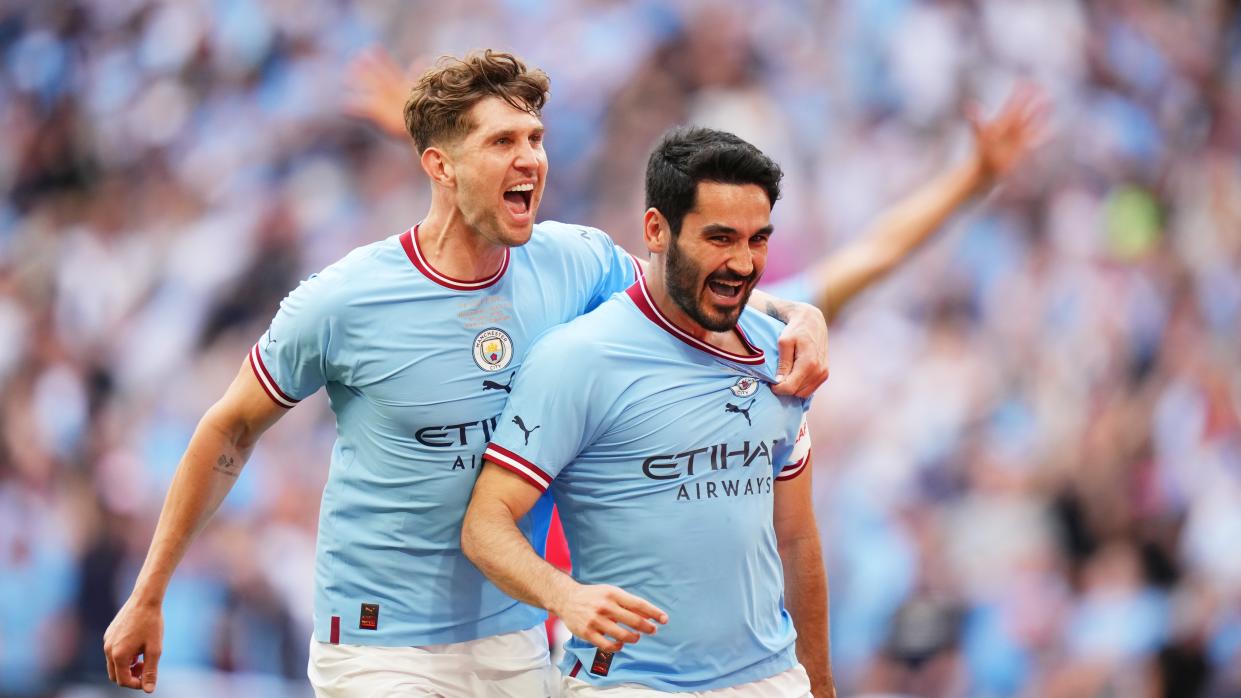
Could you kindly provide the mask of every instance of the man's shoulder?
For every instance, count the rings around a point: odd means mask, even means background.
[[[536,236],[541,235],[556,239],[565,238],[572,238],[589,241],[605,238],[610,240],[610,238],[603,230],[582,224],[548,220],[535,223],[534,232]]]
[[[369,274],[382,269],[389,268],[405,270],[412,264],[399,242],[399,235],[393,235],[380,240],[353,248],[342,257],[325,268],[322,273],[326,273],[330,270],[340,274]]]
[[[632,314],[625,307],[627,301],[622,294],[618,294],[590,312],[548,330],[537,338],[531,351],[560,358],[572,357],[574,361],[591,361],[603,355],[598,349],[603,345],[614,343],[632,336]]]
[[[317,307],[325,311],[337,309],[388,285],[391,271],[400,269],[401,259],[396,255],[403,254],[396,236],[355,248],[339,259],[305,278],[290,292],[286,301],[296,301],[295,305],[302,308]]]
[[[522,247],[533,255],[543,255],[568,256],[586,254],[596,254],[601,250],[611,247],[614,241],[602,230],[584,225],[554,221],[543,221],[535,224],[530,241]]]

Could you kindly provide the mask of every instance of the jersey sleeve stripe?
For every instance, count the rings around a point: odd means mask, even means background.
[[[810,452],[807,452],[806,456],[792,465],[786,466],[776,478],[777,481],[785,481],[794,479],[802,473],[805,469],[807,464],[810,460]]]
[[[545,491],[550,486],[552,478],[536,466],[520,456],[496,444],[489,444],[484,453],[484,457],[509,470],[521,476],[541,491]]]
[[[258,347],[257,342],[252,348],[249,356],[251,367],[262,388],[275,403],[286,408],[293,408],[299,401],[288,396],[278,387],[263,363]]]

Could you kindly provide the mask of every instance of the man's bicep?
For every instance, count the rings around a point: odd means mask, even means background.
[[[507,510],[515,521],[526,515],[542,495],[543,490],[521,474],[488,458],[484,464],[483,470],[475,484],[470,506],[479,505],[498,504]]]
[[[776,478],[774,490],[774,526],[778,543],[789,541],[816,532],[812,492],[812,456],[807,454],[801,470],[792,478]]]
[[[240,441],[252,443],[263,432],[289,411],[290,407],[274,400],[267,389],[261,384],[250,356],[242,364],[236,376],[222,397],[208,411],[206,417],[227,431],[235,433],[242,437]]]
[[[326,272],[307,278],[285,297],[267,329],[251,349],[250,360],[256,378],[272,400],[289,408],[325,385],[329,379],[342,380],[342,376],[331,373],[330,367],[337,366],[339,341],[333,343],[333,336],[344,336],[339,325],[344,316],[340,310],[340,285],[332,285],[339,275]],[[356,357],[350,357],[339,366],[350,366],[356,363]]]

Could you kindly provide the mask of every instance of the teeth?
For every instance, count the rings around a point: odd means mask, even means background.
[[[510,188],[511,189],[505,190],[508,192],[519,192],[532,191],[534,187],[534,183],[528,183],[524,184],[520,184]]]

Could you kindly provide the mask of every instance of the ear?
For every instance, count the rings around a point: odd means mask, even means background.
[[[649,208],[644,215],[643,235],[648,251],[652,253],[663,253],[671,243],[671,230],[667,220],[656,208]]]
[[[455,182],[455,173],[453,164],[447,152],[437,147],[432,146],[424,150],[420,159],[420,164],[432,183],[451,188]]]

